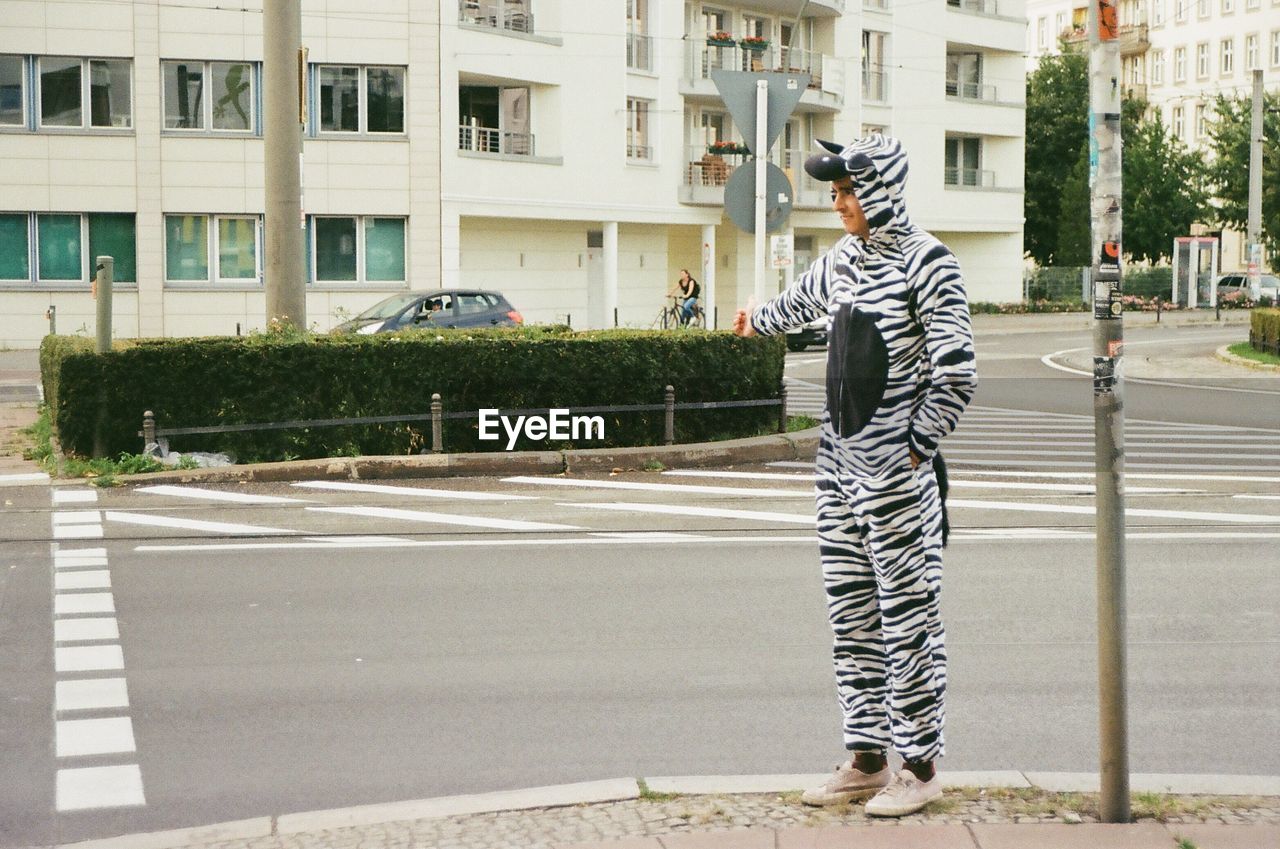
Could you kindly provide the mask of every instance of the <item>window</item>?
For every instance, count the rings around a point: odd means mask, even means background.
[[[1175,11],[1175,23],[1184,23],[1187,19],[1187,13],[1191,0],[1173,0]]]
[[[1152,85],[1162,85],[1164,81],[1164,74],[1165,54],[1163,50],[1157,50],[1152,52],[1151,59],[1151,81]]]
[[[162,65],[163,84],[164,128],[170,130],[192,130],[247,133],[255,131],[254,110],[255,99],[253,66],[246,63],[166,61]]]
[[[41,214],[36,216],[38,239],[37,256],[39,279],[47,281],[82,281],[84,261],[81,248],[81,237],[80,216],[69,214]]]
[[[1246,10],[1251,11],[1259,9],[1261,5],[1261,0],[1246,0]]]
[[[1257,34],[1251,34],[1246,36],[1245,41],[1245,69],[1251,71],[1262,67],[1259,60],[1258,38]]]
[[[26,282],[30,280],[29,214],[6,213],[0,215],[0,281],[17,281]]]
[[[104,128],[127,129],[131,127],[131,60],[87,59],[64,57],[40,57],[36,60],[39,91],[39,123],[42,128]]]
[[[182,214],[165,216],[165,235],[166,281],[173,282],[251,284],[256,286],[260,279],[260,216]]]
[[[0,127],[22,127],[26,125],[25,68],[25,61],[22,56],[0,56]]]
[[[864,30],[862,34],[862,92],[864,99],[880,102],[887,100],[887,42],[888,38],[887,33]]]
[[[946,137],[944,179],[945,185],[977,186],[985,184],[981,167],[981,139],[974,137]]]
[[[530,156],[534,155],[534,137],[531,133],[530,90],[525,87],[502,88],[490,86],[464,86],[459,87],[459,150],[474,152]]]
[[[1176,106],[1172,108],[1171,121],[1172,135],[1180,140],[1184,140],[1185,130],[1185,125],[1184,108],[1181,106]]]
[[[1234,39],[1225,39],[1220,42],[1220,76],[1232,76],[1234,72]]]
[[[1221,0],[1221,12],[1223,15],[1232,14],[1234,11],[1234,0]]]
[[[1174,82],[1183,82],[1186,78],[1186,50],[1183,46],[1174,49],[1174,65],[1173,69],[1174,77]]]
[[[651,101],[635,98],[627,98],[627,114],[626,147],[628,159],[648,161],[652,159],[652,149],[649,144],[649,119]]]
[[[402,282],[406,281],[405,248],[405,218],[317,216],[311,219],[313,237],[311,262],[312,278],[320,283],[369,282]]]
[[[1209,75],[1209,46],[1208,42],[1200,42],[1196,48],[1196,66],[1197,78],[1207,78]]]
[[[111,256],[113,260],[113,282],[137,282],[136,269],[136,216],[132,213],[96,213],[86,215],[89,251],[86,260],[95,264],[97,256]],[[94,277],[94,271],[89,271],[89,278]]]
[[[1206,137],[1206,121],[1205,108],[1204,104],[1197,104],[1195,108],[1195,115],[1194,138],[1198,140]]]
[[[652,59],[652,40],[647,34],[649,0],[627,0],[627,67],[636,70],[649,71],[653,70]]]
[[[400,67],[319,66],[315,72],[320,133],[404,134],[404,99],[405,69]]]
[[[994,90],[990,97],[984,97],[984,87],[982,83],[982,57],[980,53],[948,53],[946,71],[946,94],[950,96],[973,99],[994,99]]]
[[[533,17],[530,10],[531,0],[462,0],[459,4],[459,20],[470,24],[527,33],[533,33]]]
[[[1211,0],[1198,0],[1197,15],[1201,18],[1208,18],[1211,14]]]
[[[1060,37],[1066,29],[1066,12],[1058,12],[1056,15],[1054,32],[1055,38]]]
[[[1157,27],[1163,25],[1165,21],[1165,6],[1166,0],[1150,0],[1151,4],[1152,25]],[[1181,0],[1174,0],[1174,2],[1181,2]]]
[[[1135,85],[1144,83],[1144,71],[1143,58],[1140,56],[1130,56],[1123,59],[1124,67],[1123,78],[1131,85]]]
[[[114,259],[113,281],[120,283],[136,283],[135,215],[131,213],[0,213],[0,281],[11,283],[87,284],[95,274],[92,264],[97,256],[108,255]]]
[[[1272,67],[1280,67],[1280,30],[1271,31],[1270,46],[1270,63]]]
[[[1037,47],[1044,50],[1047,44],[1047,18],[1041,15],[1037,22]]]

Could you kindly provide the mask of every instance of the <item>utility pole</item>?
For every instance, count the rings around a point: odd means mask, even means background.
[[[756,80],[756,136],[754,148],[755,160],[755,259],[754,296],[757,303],[765,302],[770,295],[765,292],[767,259],[766,250],[766,221],[768,134],[767,130],[768,102],[768,81]]]
[[[1126,622],[1123,478],[1124,445],[1122,377],[1123,327],[1121,295],[1122,165],[1120,63],[1117,0],[1097,0],[1089,6],[1090,91],[1089,138],[1094,297],[1094,367],[1093,394],[1095,430],[1097,599],[1100,732],[1101,821],[1109,823],[1128,823],[1130,818],[1127,718]]]
[[[1251,298],[1256,302],[1260,296],[1261,235],[1262,177],[1264,100],[1263,95],[1263,72],[1255,69],[1252,73],[1252,103],[1250,145],[1248,206],[1247,215],[1248,263],[1247,267]]]
[[[302,201],[302,130],[306,115],[305,54],[301,46],[301,0],[270,0],[263,4],[264,65],[263,69],[265,212],[264,281],[268,326],[275,319],[300,329],[306,328],[304,244],[305,218]]]

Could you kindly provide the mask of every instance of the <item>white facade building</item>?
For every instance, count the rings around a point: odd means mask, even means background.
[[[1204,148],[1208,141],[1206,121],[1212,118],[1212,101],[1218,94],[1248,96],[1252,90],[1252,70],[1262,70],[1265,91],[1280,91],[1280,0],[1121,0],[1118,7],[1123,85],[1127,91],[1146,100],[1172,134],[1194,148]],[[1043,55],[1059,52],[1061,38],[1071,43],[1087,43],[1085,0],[1027,0],[1027,68],[1033,70]],[[1222,271],[1243,270],[1247,265],[1247,246],[1242,234],[1227,230],[1221,233],[1222,245],[1220,256]]]
[[[709,69],[808,71],[814,77],[771,157],[796,185],[796,204],[788,226],[803,264],[841,235],[824,186],[808,181],[800,166],[814,136],[844,141],[873,130],[898,135],[912,158],[907,201],[914,217],[958,253],[973,300],[1012,300],[1021,295],[1024,9],[1020,0],[931,0],[895,12],[893,0],[812,0],[797,27],[794,0],[738,0],[719,4],[656,0],[303,0],[303,37],[309,53],[304,199],[308,236],[308,323],[321,330],[398,290],[461,286],[499,289],[532,321],[571,321],[574,327],[648,326],[680,269],[687,267],[713,299],[721,328],[753,289],[753,238],[729,224],[722,207],[725,181],[747,157],[720,148],[742,140],[708,76]],[[0,345],[33,346],[47,330],[46,309],[55,304],[59,332],[94,331],[91,257],[108,252],[116,257],[115,335],[170,336],[248,332],[264,324],[261,0],[226,6],[205,0],[7,1],[0,23]]]

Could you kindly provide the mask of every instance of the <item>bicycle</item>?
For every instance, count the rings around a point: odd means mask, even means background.
[[[682,310],[683,298],[676,296],[668,296],[670,303],[663,307],[655,318],[651,326],[654,329],[677,329],[685,326],[682,321]],[[695,304],[692,310],[692,316],[687,326],[701,328],[705,328],[705,315],[701,307]]]

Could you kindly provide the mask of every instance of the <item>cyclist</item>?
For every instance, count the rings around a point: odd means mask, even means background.
[[[681,308],[680,321],[682,326],[687,326],[692,319],[700,296],[700,285],[697,280],[692,277],[687,269],[682,269],[680,277],[676,282],[670,294],[682,301]]]

